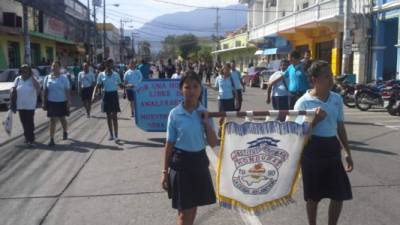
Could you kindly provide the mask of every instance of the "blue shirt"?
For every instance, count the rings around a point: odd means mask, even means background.
[[[233,78],[229,77],[225,79],[222,75],[220,75],[216,78],[214,87],[217,88],[219,92],[218,99],[232,99],[234,98],[233,93],[233,89],[232,82]]]
[[[125,72],[124,79],[128,84],[131,84],[135,86],[136,87],[142,81],[143,77],[141,72],[139,71],[141,70],[133,70],[129,69],[129,70]]]
[[[96,81],[95,78],[95,74],[94,76],[93,72],[89,72],[87,73],[83,71],[81,71],[78,75],[78,83],[79,83],[81,88],[85,88],[93,86],[93,85]]]
[[[45,83],[44,85],[48,92],[48,98],[47,96],[48,101],[55,102],[63,102],[67,101],[67,99],[66,92],[69,91],[70,87],[70,83],[67,77],[66,76],[61,74],[56,78],[51,75],[47,75],[44,81]]]
[[[118,85],[122,84],[121,83],[121,80],[119,74],[113,71],[111,76],[106,75],[105,72],[101,72],[98,77],[97,80],[97,84],[103,85],[103,90],[107,92],[117,91],[118,89]]]
[[[288,88],[288,79],[284,77],[283,80],[281,80],[276,83],[272,86],[272,96],[287,96],[289,95]],[[283,73],[282,71],[278,71],[271,75],[269,81],[273,81],[279,78],[283,75]],[[286,86],[285,84],[284,82],[286,82]]]
[[[304,63],[300,63],[295,66],[292,63],[285,72],[284,77],[289,79],[289,82],[288,87],[290,92],[304,92],[308,90],[309,86],[308,78],[303,69]]]
[[[182,103],[170,111],[167,124],[167,142],[171,143],[175,143],[175,147],[183,150],[193,152],[197,152],[205,149],[206,143],[205,134],[205,130],[201,120],[201,112],[207,110],[201,105],[195,110],[191,113],[185,110]],[[212,125],[212,121],[210,117],[210,125]]]
[[[314,127],[312,133],[314,135],[324,137],[332,137],[337,135],[337,126],[338,122],[343,122],[344,120],[343,105],[343,101],[340,95],[336,94],[338,93],[331,92],[326,102],[322,101],[316,97],[310,95],[308,90],[296,103],[294,107],[295,110],[311,110],[315,109],[319,107],[326,112],[327,116]]]
[[[146,64],[148,63],[144,64],[140,64],[138,67],[138,68],[141,72],[143,77],[143,79],[149,79],[150,69],[150,64]]]
[[[236,91],[237,90],[242,90],[241,79],[241,75],[239,71],[235,70],[233,70],[231,74],[231,76],[233,79]]]

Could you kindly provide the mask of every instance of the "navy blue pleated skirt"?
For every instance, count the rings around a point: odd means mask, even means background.
[[[212,204],[216,203],[216,198],[211,176],[208,166],[209,166],[209,161],[207,156],[205,150],[198,152],[190,152],[178,149],[175,148],[170,159],[168,194],[169,198],[172,199],[172,208],[182,210],[189,209],[194,207]]]
[[[324,198],[340,201],[352,199],[352,192],[349,180],[341,159],[341,147],[340,143],[336,137],[326,137],[312,136],[306,146],[304,150],[301,164],[304,189],[304,198],[307,202],[309,200],[318,201]]]

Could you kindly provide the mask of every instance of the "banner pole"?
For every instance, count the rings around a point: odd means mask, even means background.
[[[297,116],[301,115],[305,115],[314,116],[315,114],[315,110],[306,110],[302,111],[296,110],[270,110],[268,111],[248,111],[242,112],[238,111],[218,112],[209,112],[208,115],[210,117],[236,117],[257,116],[271,116],[284,115],[282,116],[290,115]]]

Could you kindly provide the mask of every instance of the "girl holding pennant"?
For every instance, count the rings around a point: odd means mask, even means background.
[[[352,193],[350,183],[346,172],[351,172],[353,169],[353,162],[344,125],[343,103],[340,95],[330,91],[333,86],[333,82],[332,73],[328,63],[324,61],[314,61],[308,70],[309,77],[313,85],[313,89],[307,91],[295,104],[295,110],[305,110],[316,109],[316,116],[312,123],[313,128],[312,135],[304,149],[301,165],[302,169],[304,189],[304,196],[306,203],[309,225],[316,225],[317,210],[319,201],[324,198],[331,199],[330,203],[328,225],[336,225],[340,215],[343,201],[352,199]],[[346,168],[342,165],[341,154],[342,145],[345,151]]]
[[[199,99],[201,92],[201,79],[193,72],[188,72],[181,80],[179,86],[181,92],[184,98],[183,102],[170,111],[167,126],[167,140],[165,148],[164,167],[162,178],[162,188],[168,191],[168,195],[172,200],[172,207],[178,210],[177,221],[177,225],[192,225],[196,216],[197,206],[212,204],[216,202],[216,198],[210,173],[208,168],[209,164],[205,149],[207,143],[213,147],[217,144],[217,138],[212,125],[212,120],[208,118],[208,111],[200,104]]]

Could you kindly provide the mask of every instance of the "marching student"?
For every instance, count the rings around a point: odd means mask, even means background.
[[[85,63],[81,66],[83,67],[83,71],[79,72],[78,77],[78,93],[79,93],[87,114],[87,118],[90,118],[91,109],[91,105],[92,103],[91,98],[93,94],[93,90],[96,83],[95,77],[94,73],[89,70],[89,63]]]
[[[134,91],[136,86],[143,80],[143,76],[140,70],[136,69],[137,62],[135,58],[129,62],[129,69],[125,72],[124,79],[124,85],[127,97],[131,107],[131,116],[134,117]]]
[[[319,201],[324,198],[329,198],[330,200],[328,225],[336,225],[342,209],[343,201],[352,199],[352,193],[350,183],[346,172],[351,172],[353,169],[353,162],[349,146],[346,132],[344,124],[343,104],[341,96],[331,91],[333,84],[332,72],[327,62],[318,60],[313,62],[308,71],[309,76],[314,88],[307,91],[296,103],[294,109],[299,110],[307,110],[316,109],[316,116],[312,124],[313,128],[312,135],[304,149],[301,165],[303,178],[304,192],[304,197],[306,204],[308,219],[310,225],[316,225],[317,211]],[[343,145],[346,164],[344,168],[341,158],[341,151]]]
[[[172,75],[171,79],[181,79],[182,77],[182,68],[181,66],[177,66],[176,73]]]
[[[70,90],[70,84],[69,80],[65,75],[61,74],[61,63],[58,61],[53,61],[51,68],[52,72],[44,78],[43,91],[43,109],[47,111],[47,115],[50,119],[50,140],[48,144],[50,146],[55,146],[54,137],[56,128],[56,124],[57,120],[60,120],[63,130],[63,140],[68,140],[68,130],[66,116],[69,116],[70,110],[71,101]]]
[[[229,63],[225,63],[221,71],[221,74],[216,78],[214,86],[218,91],[218,104],[219,112],[236,111],[239,103],[238,104],[238,99],[237,90],[236,92],[234,81],[231,75],[231,66]],[[221,134],[221,127],[225,119],[221,117],[219,120],[219,130],[218,135],[220,138]]]
[[[164,166],[162,178],[162,188],[168,191],[168,195],[172,200],[172,207],[178,210],[177,221],[177,225],[192,225],[195,219],[198,206],[212,204],[216,202],[216,198],[209,169],[209,161],[206,154],[205,149],[207,143],[213,147],[217,144],[217,138],[213,129],[212,120],[208,118],[208,112],[199,101],[201,90],[201,79],[193,72],[189,72],[180,80],[180,90],[184,98],[183,102],[170,111],[167,126],[167,141],[165,147]]]
[[[243,92],[245,92],[245,85],[243,81],[242,80],[240,70],[239,72],[236,68],[236,62],[233,60],[231,60],[231,69],[232,67],[231,77],[233,78],[235,89],[237,93],[238,101],[237,99],[238,105],[236,109],[238,111],[242,110],[241,109],[243,100]]]
[[[118,86],[122,87],[121,80],[119,74],[112,70],[113,66],[113,59],[107,59],[105,63],[105,71],[100,73],[97,79],[97,83],[95,87],[94,92],[95,94],[97,89],[102,88],[104,93],[103,96],[102,111],[106,113],[107,117],[107,122],[109,130],[110,135],[109,140],[119,141],[118,136],[118,120],[117,113],[121,111],[120,109],[118,91]],[[96,97],[93,93],[92,101]]]

